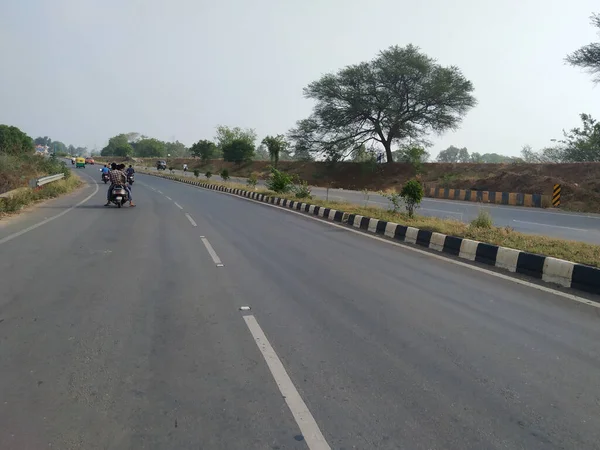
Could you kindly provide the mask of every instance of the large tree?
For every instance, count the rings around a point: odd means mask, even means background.
[[[103,156],[117,156],[122,157],[131,156],[134,150],[128,138],[128,134],[120,134],[109,139],[108,145],[102,149],[101,154]]]
[[[182,143],[178,141],[173,142],[164,142],[166,153],[171,155],[171,157],[182,157],[189,156],[190,153],[188,148]]]
[[[458,148],[452,145],[446,149],[440,152],[437,157],[437,162],[456,163],[463,163],[472,162],[468,151],[466,148]]]
[[[215,156],[216,152],[216,145],[212,141],[206,140],[199,140],[198,142],[194,143],[190,149],[191,153],[196,157],[200,157],[203,162],[205,162],[211,159]]]
[[[152,138],[144,138],[136,142],[135,149],[135,155],[141,157],[163,157],[167,154],[166,150],[165,143],[159,140]]]
[[[217,127],[217,131],[215,139],[217,146],[221,149],[226,145],[236,140],[241,140],[246,142],[254,147],[257,136],[254,129],[243,129],[239,127],[230,127],[219,125]]]
[[[43,136],[45,137],[37,137],[34,141],[35,144],[38,145],[47,146],[49,147],[50,146],[52,141],[51,140],[48,136]]]
[[[600,42],[594,42],[580,48],[567,56],[565,61],[572,66],[583,69],[590,73],[594,78],[594,83],[600,83]],[[600,14],[594,14],[590,17],[592,25],[599,29],[599,36],[600,34]]]
[[[244,161],[249,161],[252,159],[254,152],[254,145],[246,140],[242,139],[235,139],[232,141],[227,143],[222,147],[223,155],[223,160],[231,162],[240,163]]]
[[[600,123],[594,119],[588,114],[581,114],[582,127],[576,127],[567,132],[563,130],[564,139],[559,141],[562,146],[562,156],[565,162],[600,162]]]
[[[286,150],[290,146],[283,135],[278,135],[276,136],[267,136],[262,140],[262,144],[266,145],[269,155],[270,159],[275,167],[279,161],[280,157]]]
[[[0,125],[0,154],[9,154],[16,155],[25,154],[33,152],[34,145],[32,138],[18,128],[13,126],[4,125]]]
[[[297,127],[290,132],[290,137],[304,146],[308,144],[313,152],[317,151],[325,154],[331,161],[342,159],[362,143],[377,141],[385,150],[388,163],[393,161],[392,153],[394,144],[422,140],[428,133],[456,129],[464,116],[477,102],[472,94],[474,88],[457,67],[442,67],[435,60],[420,52],[418,47],[410,45],[403,47],[393,46],[381,52],[374,60],[346,67],[334,74],[328,74],[304,88],[305,97],[317,101],[310,118],[298,122]],[[345,155],[333,155],[341,152]]]

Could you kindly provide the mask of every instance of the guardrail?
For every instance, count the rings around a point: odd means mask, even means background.
[[[42,186],[52,182],[57,181],[64,178],[64,173],[60,173],[60,174],[53,175],[30,180],[29,184],[31,188],[41,187]]]

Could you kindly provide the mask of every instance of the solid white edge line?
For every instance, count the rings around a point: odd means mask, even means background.
[[[183,210],[183,207],[176,202],[173,203],[180,209]]]
[[[196,223],[191,216],[187,213],[185,213],[185,215],[192,225],[192,226],[197,227],[197,224]]]
[[[392,245],[414,252],[466,268],[483,273],[515,283],[558,296],[577,302],[592,306],[600,309],[600,303],[591,301],[585,298],[571,294],[555,290],[551,288],[533,283],[506,275],[488,270],[484,268],[462,262],[412,247],[408,245],[381,238],[379,236],[366,233],[326,220],[320,219],[307,214],[283,207],[237,195],[223,191],[216,191],[212,189],[196,186],[198,188],[219,193],[274,208],[325,224],[345,230],[362,236]]]
[[[564,229],[576,231],[591,232],[596,230],[592,230],[577,228],[569,227],[553,225],[534,222],[526,221],[519,220],[513,219],[513,222],[532,225],[548,227]]]
[[[206,237],[202,236],[201,235],[201,240],[203,243],[214,262],[218,267],[223,267],[223,264],[219,257],[210,243]]]
[[[259,349],[264,358],[271,373],[295,420],[298,425],[307,445],[310,450],[330,450],[331,448],[325,439],[315,420],[294,385],[277,355],[257,321],[253,315],[244,315],[243,318]]]
[[[54,220],[66,214],[86,202],[96,194],[99,190],[99,185],[100,184],[96,183],[94,192],[84,199],[75,205],[67,209],[56,215],[46,219],[40,222],[30,226],[18,232],[12,234],[0,239],[0,245],[1,245],[9,241]],[[92,179],[95,183],[95,181],[89,174],[83,174]],[[87,186],[91,186],[89,182]]]

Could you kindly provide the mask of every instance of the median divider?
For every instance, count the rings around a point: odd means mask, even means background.
[[[337,210],[296,200],[291,200],[256,192],[203,182],[167,174],[161,175],[149,172],[142,173],[207,189],[219,191],[294,210],[359,229],[365,232],[436,251],[449,257],[455,257],[490,266],[513,273],[524,275],[545,282],[594,294],[600,294],[600,269],[590,266],[477,241],[416,228]]]

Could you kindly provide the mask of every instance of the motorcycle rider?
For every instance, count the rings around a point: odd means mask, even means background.
[[[105,164],[103,168],[101,169],[102,175],[102,177],[103,179],[105,174],[108,175],[110,171],[107,165]]]
[[[131,185],[127,184],[128,178],[128,173],[126,172],[126,168],[125,164],[118,164],[117,169],[124,173],[126,178],[126,183],[124,186],[126,190],[128,193],[130,201],[130,206],[136,206],[132,203],[131,199],[132,199]],[[130,166],[132,170],[134,169]]]
[[[130,207],[134,207],[135,205],[133,202],[131,192],[127,185],[127,176],[123,170],[125,166],[122,164],[118,166],[114,161],[111,165],[111,169],[109,175],[111,183],[108,190],[107,195],[107,202],[104,206],[110,206],[110,199],[113,187],[116,185],[121,185],[128,191]]]
[[[135,171],[131,164],[129,166],[126,171],[126,174],[128,178],[135,173]]]

